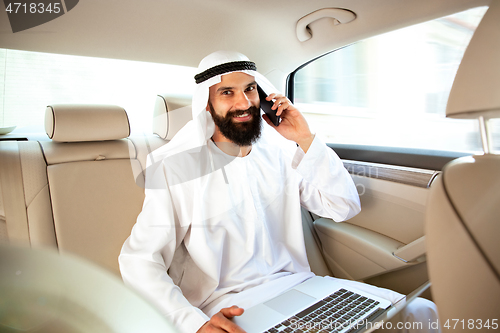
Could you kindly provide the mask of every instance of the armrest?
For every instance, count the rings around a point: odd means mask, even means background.
[[[399,248],[395,251],[393,253],[394,256],[399,259],[406,263],[414,261],[419,258],[426,254],[426,247],[425,236],[423,236],[410,243]]]

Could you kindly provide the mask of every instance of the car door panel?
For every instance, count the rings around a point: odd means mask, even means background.
[[[364,281],[405,292],[410,291],[427,279],[425,260],[424,216],[429,186],[439,171],[353,161],[343,161],[347,169],[351,174],[358,190],[362,209],[358,215],[345,222],[337,223],[332,220],[316,217],[314,224],[324,259],[332,274],[337,277]],[[403,281],[396,277],[410,275]],[[401,273],[408,270],[411,274]]]

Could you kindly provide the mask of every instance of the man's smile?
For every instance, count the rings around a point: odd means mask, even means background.
[[[238,122],[243,122],[250,121],[252,118],[252,114],[248,111],[243,112],[245,113],[238,114],[234,116],[233,117],[234,120]]]

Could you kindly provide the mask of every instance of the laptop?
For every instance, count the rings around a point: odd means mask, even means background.
[[[340,281],[326,277],[315,276],[271,299],[247,309],[246,308],[244,314],[231,319],[248,333],[296,333],[312,331],[322,333],[370,332],[378,328],[376,324],[388,320],[398,313],[410,302],[424,291],[429,285],[422,285],[409,295],[393,305],[390,301],[360,290],[344,285]]]

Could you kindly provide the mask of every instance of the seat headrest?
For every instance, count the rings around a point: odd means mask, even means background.
[[[130,135],[130,127],[128,117],[124,109],[118,106],[104,105],[61,105],[49,105],[46,110],[45,117],[45,130],[50,139],[57,142],[70,142],[99,141],[123,139]]]
[[[188,122],[192,119],[191,102],[191,96],[186,96],[182,97],[176,96],[175,97],[164,94],[157,96],[153,116],[153,133],[158,135],[161,138],[165,140],[171,140],[176,133]]]

